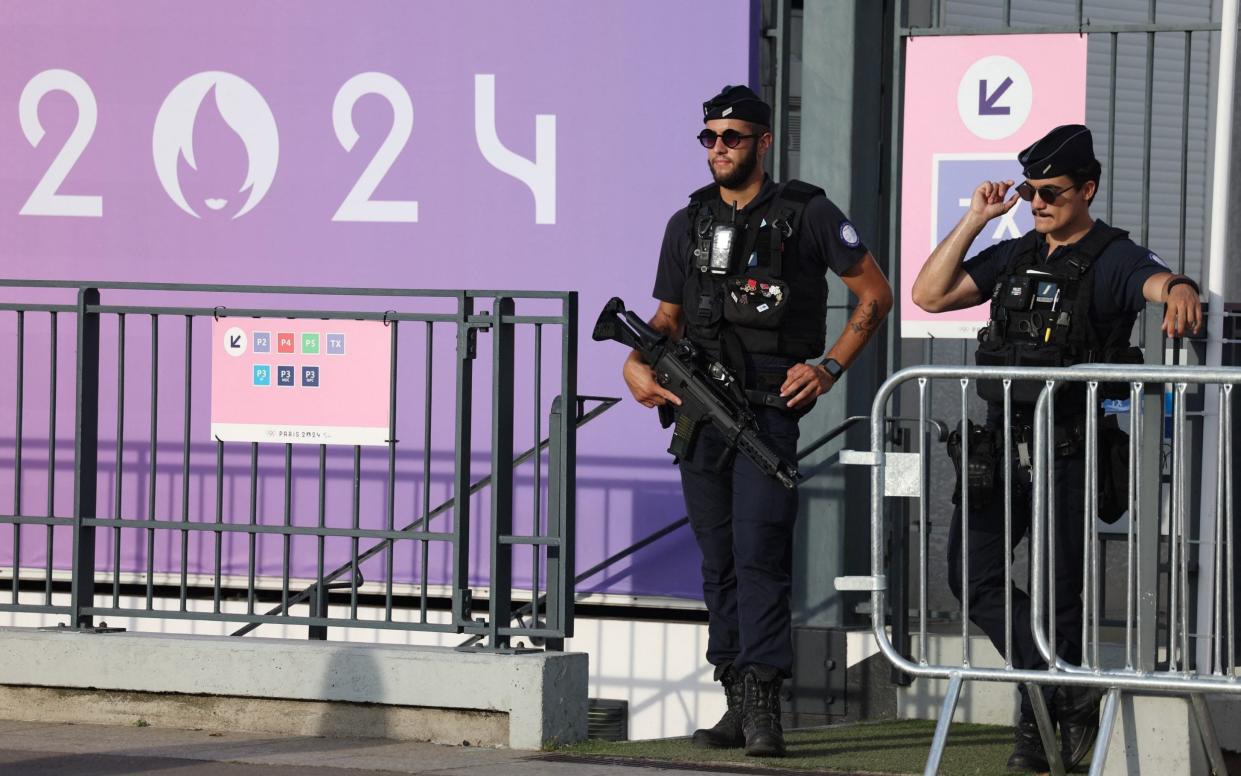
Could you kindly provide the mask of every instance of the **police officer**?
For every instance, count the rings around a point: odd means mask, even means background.
[[[702,106],[705,127],[699,135],[714,182],[691,194],[689,205],[673,214],[665,230],[653,293],[659,304],[651,326],[674,337],[685,336],[738,373],[755,408],[762,440],[786,460],[796,461],[799,419],[821,395],[827,393],[871,337],[891,307],[891,287],[851,223],[820,189],[794,180],[779,186],[763,173],[763,161],[771,146],[770,107],[746,86],[728,86]],[[704,428],[692,454],[679,465],[690,522],[701,551],[705,601],[709,614],[707,658],[726,693],[727,711],[717,725],[694,732],[693,743],[706,747],[745,747],[747,755],[783,756],[779,690],[792,668],[790,601],[793,529],[798,496],[739,455],[717,470],[724,444],[714,428]],[[826,271],[836,272],[859,301],[839,340],[825,353]],[[634,352],[624,364],[624,377],[636,400],[648,407],[680,401],[654,381],[651,370]]]
[[[1203,321],[1197,286],[1190,278],[1172,273],[1157,255],[1130,240],[1125,232],[1090,217],[1089,206],[1098,190],[1101,167],[1094,155],[1091,132],[1082,124],[1058,126],[1018,155],[1025,180],[1014,188],[1012,180],[983,182],[974,190],[967,213],[924,263],[912,288],[913,302],[931,313],[965,308],[991,300],[990,322],[979,334],[978,365],[1060,366],[1089,362],[1133,363],[1141,359],[1129,343],[1134,321],[1147,302],[1166,304],[1162,328],[1170,337],[1198,331]],[[1081,663],[1084,456],[1081,430],[1087,409],[1081,390],[1056,403],[1055,564],[1057,654],[1070,663]],[[989,492],[970,493],[968,598],[971,618],[1002,653],[1005,648],[1004,573],[1012,548],[1004,546],[1003,476],[996,475]],[[1097,731],[1099,693],[1088,689],[1043,689],[1060,734],[1064,767],[1072,769],[1088,753]],[[988,223],[1016,206],[1019,198],[1030,202],[1035,226],[1027,235],[997,243],[962,262],[970,246]],[[1048,765],[1024,685],[1015,748],[1007,764],[1012,771],[1047,771]],[[1045,668],[1031,635],[1028,595],[1013,587],[1012,662],[1016,668]],[[981,449],[1001,450],[1002,390],[997,381],[979,381],[979,392],[989,401],[988,426],[972,438]],[[1024,457],[1015,450],[1012,539],[1015,545],[1028,530],[1030,487]],[[1013,383],[1014,435],[1019,446],[1029,444],[1032,403],[1041,387],[1030,382]],[[961,559],[962,520],[958,502],[949,534],[949,588],[962,599]]]

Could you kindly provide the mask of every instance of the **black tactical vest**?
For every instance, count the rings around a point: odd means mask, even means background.
[[[695,257],[711,250],[712,228],[719,223],[727,223],[730,216],[719,197],[717,184],[709,185],[691,194],[688,212],[694,253],[682,297],[689,338],[736,369],[738,352],[784,356],[795,362],[818,357],[824,352],[828,286],[823,271],[801,257],[800,220],[806,204],[824,190],[793,179],[781,185],[769,205],[756,209],[737,224],[739,232],[731,266],[726,275],[699,271]]]
[[[1128,233],[1104,224],[1099,226],[1048,262],[1040,262],[1040,235],[1033,230],[1020,238],[1011,264],[992,291],[990,321],[979,333],[976,363],[980,366],[1062,367],[1082,363],[1141,363],[1141,351],[1128,345],[1135,316],[1123,317],[1105,331],[1098,331],[1089,316],[1094,284],[1094,263],[1112,241],[1126,237]],[[1022,404],[1034,403],[1043,387],[1043,381],[1014,381],[1011,400]],[[999,380],[978,380],[978,395],[989,401],[1003,402],[1003,387]]]

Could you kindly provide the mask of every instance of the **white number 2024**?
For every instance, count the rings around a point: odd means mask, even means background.
[[[331,219],[335,221],[376,222],[418,222],[419,212],[417,200],[379,200],[371,198],[407,143],[413,131],[413,103],[406,88],[391,75],[371,71],[351,77],[338,92],[332,105],[332,122],[337,139],[347,152],[360,140],[352,119],[352,110],[360,98],[374,93],[389,102],[394,117],[388,134]],[[70,195],[56,193],[91,140],[99,114],[94,94],[86,81],[72,71],[57,69],[43,71],[29,81],[19,99],[19,118],[24,135],[37,148],[46,134],[38,118],[38,106],[47,95],[58,90],[69,94],[78,108],[78,120],[71,134],[19,212],[23,215],[102,217],[103,199],[101,195]],[[536,115],[536,150],[534,160],[524,158],[504,146],[499,139],[495,121],[495,75],[478,73],[475,77],[475,139],[484,158],[497,170],[526,184],[534,198],[536,224],[555,224],[556,212],[555,115]]]

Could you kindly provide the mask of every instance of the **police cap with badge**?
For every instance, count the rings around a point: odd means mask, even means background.
[[[1057,126],[1018,154],[1018,161],[1022,166],[1022,174],[1029,179],[1046,179],[1074,173],[1088,168],[1092,163],[1096,163],[1091,132],[1086,126],[1078,124]]]
[[[760,96],[747,86],[741,85],[726,85],[718,94],[703,103],[703,122],[719,119],[732,119],[750,122],[765,127],[770,127],[771,108]]]

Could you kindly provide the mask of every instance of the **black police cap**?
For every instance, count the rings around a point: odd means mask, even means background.
[[[716,119],[735,119],[749,122],[766,127],[770,126],[771,107],[748,87],[743,85],[726,85],[721,92],[703,104],[704,123]]]
[[[1088,128],[1079,124],[1057,126],[1039,140],[1020,152],[1017,157],[1026,178],[1037,179],[1051,178],[1081,170],[1096,161],[1093,149],[1092,135]]]

